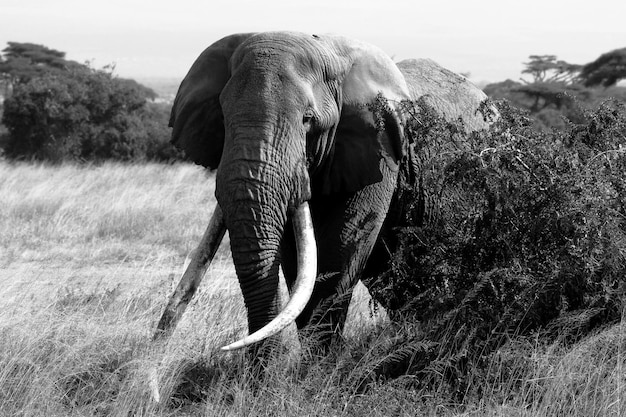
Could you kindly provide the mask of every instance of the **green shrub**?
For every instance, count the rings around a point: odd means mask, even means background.
[[[169,106],[147,102],[154,95],[150,90],[133,81],[114,77],[110,71],[92,69],[84,66],[76,66],[64,71],[48,71],[15,85],[12,94],[5,102],[2,121],[9,133],[2,145],[5,155],[14,159],[43,160],[57,162],[66,160],[81,161],[98,161],[109,160],[130,161],[151,160],[168,161],[181,158],[181,154],[169,144],[169,130],[167,126]]]
[[[567,130],[542,132],[532,128],[529,116],[503,102],[499,104],[501,118],[489,132],[475,133],[468,139],[454,134],[459,129],[443,121],[421,103],[412,127],[416,138],[413,161],[418,167],[416,180],[404,175],[401,197],[405,207],[403,214],[407,226],[399,229],[388,271],[367,283],[373,296],[399,322],[420,321],[419,331],[408,333],[376,370],[380,374],[387,374],[394,361],[406,364],[400,372],[422,373],[431,370],[430,376],[444,375],[461,390],[472,372],[484,372],[480,364],[512,335],[539,335],[549,340],[574,341],[600,326],[620,321],[625,291],[626,251],[626,109],[623,103],[608,100],[595,110],[583,112],[584,123],[568,125]]]

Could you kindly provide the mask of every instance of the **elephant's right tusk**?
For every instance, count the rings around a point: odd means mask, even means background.
[[[304,202],[297,208],[292,220],[293,224],[297,253],[297,269],[298,273],[291,298],[279,315],[262,328],[250,335],[221,348],[226,351],[238,349],[261,341],[278,333],[295,320],[304,309],[310,298],[314,287],[317,271],[317,252],[310,211],[308,203]]]
[[[195,293],[203,278],[206,271],[219,247],[225,233],[226,229],[222,211],[219,205],[216,205],[212,218],[180,281],[177,287],[172,295],[158,324],[153,340],[159,340],[170,334],[184,312],[189,302]]]

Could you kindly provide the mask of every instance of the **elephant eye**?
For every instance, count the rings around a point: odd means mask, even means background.
[[[304,113],[303,118],[303,124],[305,128],[307,131],[310,130],[314,120],[314,116],[313,112],[308,111]]]

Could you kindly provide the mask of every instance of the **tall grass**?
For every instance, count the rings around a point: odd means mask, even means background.
[[[418,376],[405,376],[388,381],[372,378],[372,370],[382,360],[399,333],[414,331],[407,325],[391,325],[380,311],[374,314],[366,291],[360,286],[351,304],[343,348],[331,357],[303,361],[293,326],[283,333],[285,352],[273,359],[262,383],[249,374],[242,352],[222,353],[219,347],[245,333],[245,311],[226,244],[171,339],[157,345],[149,340],[166,300],[181,272],[183,260],[200,238],[214,204],[212,176],[189,165],[147,165],[59,166],[0,163],[0,378],[0,416],[184,416],[296,415],[497,416],[626,416],[625,364],[626,332],[623,323],[607,329],[569,348],[514,337],[485,365],[490,371],[474,377],[464,395],[453,397],[447,393],[445,375],[426,386]],[[162,402],[154,403],[148,382],[153,369],[159,377]]]
[[[192,238],[208,220],[214,204],[213,197],[214,187],[210,176],[201,169],[189,165],[167,166],[152,164],[137,166],[107,164],[100,166],[87,166],[67,165],[53,168],[43,165],[1,163],[0,168],[0,195],[2,199],[0,210],[0,244],[5,251],[2,262],[25,261],[49,261],[57,263],[83,263],[127,259],[144,259],[148,256],[179,256],[189,251],[193,242]]]

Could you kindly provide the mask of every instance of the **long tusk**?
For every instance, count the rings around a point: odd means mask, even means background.
[[[304,309],[310,298],[314,287],[317,270],[317,252],[310,211],[308,203],[304,202],[297,208],[293,218],[293,225],[298,257],[297,263],[298,273],[294,289],[289,301],[281,313],[265,326],[254,333],[222,348],[225,351],[239,349],[263,340],[278,333],[295,320]]]
[[[189,302],[198,288],[203,278],[205,273],[220,245],[226,230],[222,211],[219,205],[216,205],[213,215],[206,230],[185,271],[177,287],[172,295],[158,324],[153,340],[158,340],[170,335],[186,308]]]

